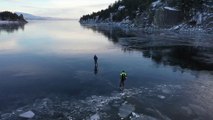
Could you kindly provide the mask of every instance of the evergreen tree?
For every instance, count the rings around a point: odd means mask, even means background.
[[[5,20],[10,21],[20,21],[18,20],[25,22],[26,22],[26,21],[23,16],[23,15],[18,16],[16,13],[13,13],[6,11],[2,12],[0,12],[0,20],[7,21]]]
[[[185,20],[187,20],[191,18],[192,16],[192,15],[191,11],[194,10],[196,10],[193,12],[202,11],[203,7],[204,0],[176,0],[176,5],[183,13]]]

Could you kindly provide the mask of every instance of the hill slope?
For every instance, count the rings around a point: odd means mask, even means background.
[[[22,14],[26,20],[43,20],[45,18],[38,16],[36,16],[31,14],[20,12],[15,12],[17,15],[21,15]]]
[[[49,17],[37,16],[32,14],[20,12],[14,12],[18,15],[21,15],[22,14],[26,20],[71,20],[73,19],[65,18],[61,18],[53,17]]]
[[[213,27],[213,1],[211,0],[155,0],[119,0],[113,4],[108,7],[107,9],[92,13],[92,14],[85,15],[80,18],[80,22],[83,24],[100,23],[119,23],[119,25],[125,25],[129,27],[133,26],[136,27],[144,28],[148,27],[167,28],[172,28],[179,29],[182,27],[200,27],[206,29],[212,29]]]

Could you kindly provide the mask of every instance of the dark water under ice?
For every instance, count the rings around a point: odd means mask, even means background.
[[[212,113],[213,109],[213,35],[200,33],[181,33],[163,32],[147,33],[140,31],[135,31],[123,30],[111,27],[100,27],[82,26],[76,21],[31,21],[26,25],[12,31],[13,27],[6,29],[5,28],[0,31],[0,120],[22,120],[17,116],[21,113],[31,110],[36,114],[33,120],[60,120],[98,119],[115,120],[123,118],[133,120],[188,120],[192,119],[207,120],[213,119]],[[122,70],[128,71],[128,78],[125,85],[125,90],[122,92],[118,90],[119,80],[119,75]],[[98,67],[95,67],[93,59],[95,53],[99,58],[98,63]]]

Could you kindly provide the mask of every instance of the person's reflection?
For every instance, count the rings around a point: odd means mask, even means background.
[[[95,67],[94,70],[94,74],[97,75],[98,73],[98,58],[95,54],[94,57],[94,63]]]
[[[94,74],[97,75],[98,73],[98,65],[96,63],[94,69]]]

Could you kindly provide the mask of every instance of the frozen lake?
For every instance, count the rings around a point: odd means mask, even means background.
[[[36,114],[32,120],[78,120],[82,119],[89,120],[117,120],[123,118],[126,120],[206,120],[212,120],[213,102],[213,35],[200,34],[190,33],[190,34],[166,32],[146,33],[139,31],[131,31],[108,27],[100,27],[82,26],[76,21],[31,21],[24,26],[18,27],[0,27],[0,120],[22,120],[19,115],[30,110]],[[119,74],[124,69],[128,74],[124,92],[119,91]],[[95,67],[93,59],[94,53],[99,57],[98,64],[98,68]]]

